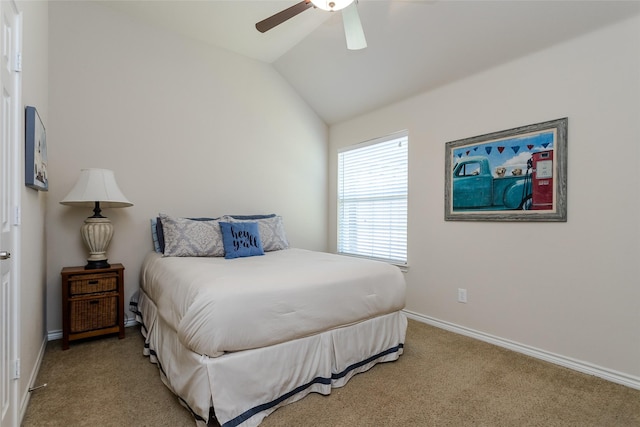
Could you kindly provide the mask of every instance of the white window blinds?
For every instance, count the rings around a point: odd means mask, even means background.
[[[408,134],[404,132],[344,149],[338,153],[338,253],[384,260],[396,264],[405,265],[407,261],[407,210],[408,188]]]

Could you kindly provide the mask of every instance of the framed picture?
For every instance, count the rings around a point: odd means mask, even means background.
[[[27,106],[25,110],[25,185],[31,188],[42,191],[48,191],[47,154],[46,133],[45,128],[41,120],[35,107]]]
[[[567,118],[554,120],[515,128],[446,143],[445,174],[445,221],[567,221]]]

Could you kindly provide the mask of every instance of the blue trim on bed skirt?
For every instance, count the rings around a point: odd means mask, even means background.
[[[341,372],[331,375],[331,378],[317,377],[305,384],[300,386],[289,392],[270,402],[259,405],[246,411],[235,418],[230,420],[222,425],[222,427],[236,427],[258,413],[271,408],[279,404],[285,400],[317,383],[328,385],[334,380],[342,378],[351,371],[369,363],[376,359],[398,351],[404,347],[403,342],[398,345],[390,348],[382,352],[372,356],[362,361],[351,365]]]
[[[131,302],[130,300],[130,311],[134,313],[134,314],[142,319],[143,315],[137,308],[138,306],[137,302]],[[146,326],[142,320],[137,320],[136,318],[136,320],[147,333],[148,333],[148,328],[147,330]],[[135,305],[136,309],[135,310],[131,307]]]
[[[346,375],[353,370],[369,363],[376,359],[389,354],[398,352],[402,348],[405,346],[401,342],[399,345],[388,349],[380,353],[370,357],[360,362],[351,365],[341,372],[336,374],[332,374],[332,380],[340,379]]]
[[[167,377],[166,373],[159,358],[157,353],[154,349],[150,347],[149,343],[147,343],[145,338],[144,348],[149,350],[149,356],[153,356],[156,361],[151,363],[155,364],[164,376]],[[191,413],[196,420],[204,422],[208,424],[211,420],[206,419],[194,411],[182,397],[176,394],[175,394],[182,403]],[[143,322],[139,321],[140,324],[146,331],[147,329]],[[138,314],[142,317],[142,314],[138,312],[135,313]]]
[[[330,378],[317,377],[308,383],[298,387],[291,391],[270,402],[256,406],[233,419],[222,425],[222,427],[232,427],[237,426],[250,418],[260,412],[270,408],[280,403],[314,384],[319,383],[328,385],[332,383]]]

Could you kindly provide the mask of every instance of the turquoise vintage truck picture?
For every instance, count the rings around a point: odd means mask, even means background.
[[[453,173],[453,209],[528,209],[532,195],[530,170],[528,168],[524,173],[520,168],[513,170],[517,173],[506,177],[506,168],[499,169],[501,175],[494,177],[487,157],[475,156],[466,158],[455,165]]]
[[[444,221],[567,221],[567,143],[568,119],[567,117],[451,141],[445,144]]]
[[[454,163],[452,170],[452,211],[527,210],[538,210],[551,209],[553,201],[553,131],[538,134],[502,140],[491,143],[462,148],[453,151]]]

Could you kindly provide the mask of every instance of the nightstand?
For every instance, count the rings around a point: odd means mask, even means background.
[[[97,336],[117,333],[120,339],[125,337],[124,321],[124,266],[120,264],[111,264],[110,268],[94,269],[86,269],[82,267],[64,267],[61,272],[62,280],[63,350],[68,350],[70,341]]]

